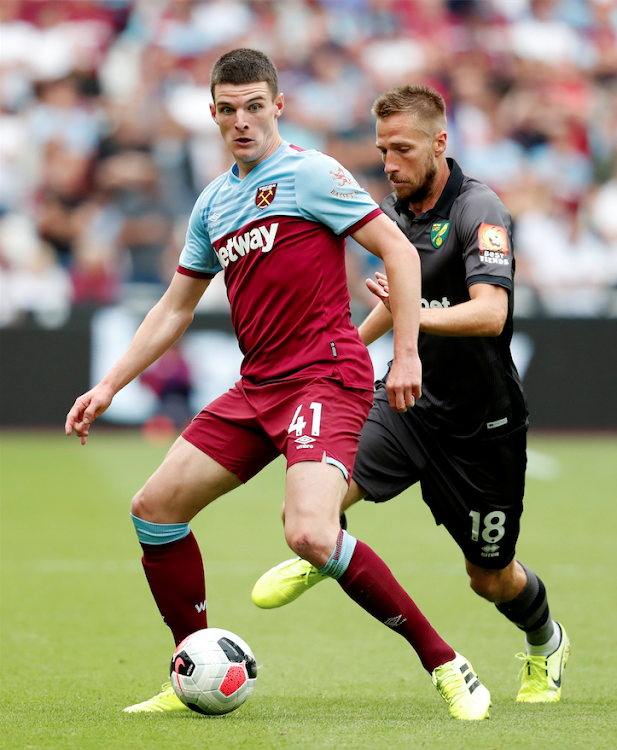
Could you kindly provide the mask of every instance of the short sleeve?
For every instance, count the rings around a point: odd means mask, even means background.
[[[190,217],[185,243],[179,259],[179,266],[196,274],[204,274],[211,277],[222,270],[204,224],[203,215],[203,209],[198,199],[194,207]]]
[[[513,269],[513,257],[511,216],[497,195],[485,186],[481,188],[470,191],[462,197],[460,216],[455,224],[459,243],[462,248],[468,286],[482,280],[512,289]]]
[[[370,215],[377,215],[382,212],[367,191],[361,188],[353,176],[334,159],[315,151],[313,155],[307,156],[296,174],[296,183],[295,187],[298,209],[304,218],[322,223],[327,226],[337,235],[347,233],[349,229],[361,224]]]

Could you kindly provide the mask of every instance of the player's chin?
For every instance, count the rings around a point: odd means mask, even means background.
[[[397,200],[406,200],[412,195],[412,191],[408,183],[391,183],[394,192]]]
[[[242,141],[234,141],[232,150],[235,156],[241,154],[245,159],[248,154],[255,149],[255,142],[252,140],[246,140]]]

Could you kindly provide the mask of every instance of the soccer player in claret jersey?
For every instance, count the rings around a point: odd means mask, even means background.
[[[377,145],[394,192],[384,200],[381,207],[419,250],[422,270],[422,300],[419,347],[424,373],[422,398],[405,413],[386,408],[384,382],[376,383],[375,402],[362,432],[350,488],[342,505],[343,511],[362,498],[379,503],[390,500],[418,481],[437,523],[444,525],[463,551],[472,590],[497,606],[497,610],[526,633],[526,653],[516,655],[524,662],[517,702],[554,702],[560,700],[562,675],[571,649],[564,627],[551,618],[544,584],[532,570],[515,559],[525,481],[527,411],[521,383],[509,351],[513,327],[513,269],[511,217],[497,195],[484,184],[463,174],[457,163],[445,156],[447,138],[445,103],[439,93],[425,86],[402,86],[382,95],[375,103]],[[269,608],[285,605],[325,577],[303,559],[288,560],[264,574],[254,587],[253,599],[258,606]],[[392,328],[387,276],[378,274],[378,283],[368,281],[369,288],[385,303],[375,308],[358,330],[367,345]]]
[[[383,260],[388,274],[392,316],[395,322],[394,357],[387,386],[389,409],[401,414],[421,396],[421,368],[417,348],[420,303],[419,260],[414,247],[340,164],[319,152],[297,149],[280,139],[277,122],[284,106],[272,61],[257,50],[238,49],[222,55],[213,67],[211,113],[236,164],[206,188],[195,205],[177,271],[163,297],[147,315],[124,355],[97,386],[77,399],[66,419],[67,436],[74,430],[85,445],[92,422],[107,409],[115,394],[165,352],[182,334],[193,318],[194,309],[216,272],[224,272],[233,323],[244,355],[239,383],[200,412],[169,451],[162,464],[132,500],[132,517],[143,552],[143,566],[155,601],[176,642],[207,626],[205,580],[201,554],[188,523],[207,504],[248,480],[281,453],[287,457],[285,538],[293,551],[323,574],[337,580],[344,591],[370,614],[403,636],[412,645],[455,718],[480,719],[487,717],[491,697],[467,661],[442,640],[373,550],[341,529],[338,513],[351,476],[360,431],[372,404],[372,370],[368,353],[350,319],[344,262],[344,240],[348,234]],[[131,713],[186,709],[167,683],[160,694],[124,710]]]

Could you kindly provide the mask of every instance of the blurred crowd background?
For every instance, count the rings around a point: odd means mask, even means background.
[[[379,202],[389,190],[375,146],[371,103],[381,91],[408,82],[426,83],[441,91],[448,105],[449,150],[467,174],[488,182],[513,214],[517,260],[517,316],[617,317],[617,0],[0,0],[0,326],[18,326],[29,320],[50,328],[61,326],[77,311],[124,305],[144,313],[159,296],[176,268],[192,205],[204,186],[232,164],[209,113],[209,72],[217,56],[235,46],[256,47],[270,54],[278,65],[286,106],[280,125],[283,138],[299,146],[320,149],[341,161]],[[348,246],[349,283],[355,311],[362,314],[372,303],[362,281],[373,269],[368,255]],[[208,309],[225,310],[226,300],[222,284],[215,284],[202,303]]]

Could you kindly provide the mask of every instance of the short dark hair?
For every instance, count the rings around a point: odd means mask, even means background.
[[[436,90],[424,85],[416,84],[400,86],[382,94],[374,103],[371,111],[373,115],[379,119],[385,119],[393,114],[408,113],[415,116],[419,128],[432,137],[438,132],[446,129],[446,107],[444,99]]]
[[[276,67],[268,56],[257,50],[245,48],[238,48],[225,53],[218,58],[211,71],[210,84],[211,93],[214,101],[214,89],[217,84],[226,84],[239,85],[250,83],[266,82],[272,94],[273,99],[278,95],[278,76]]]

